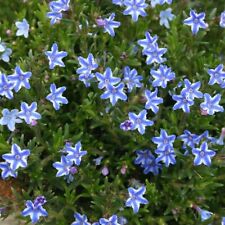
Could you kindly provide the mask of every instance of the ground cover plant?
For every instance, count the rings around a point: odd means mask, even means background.
[[[51,1],[29,0],[1,1],[0,16],[0,93],[1,97],[0,138],[0,169],[1,173],[0,192],[0,216],[4,218],[16,211],[17,220],[29,224],[61,225],[72,224],[129,225],[200,224],[225,224],[225,155],[224,148],[225,126],[224,121],[225,55],[225,0],[210,1],[170,0],[61,0]]]

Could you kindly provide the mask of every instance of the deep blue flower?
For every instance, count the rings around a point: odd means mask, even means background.
[[[157,148],[160,149],[164,150],[167,145],[168,147],[168,144],[171,148],[173,147],[173,143],[175,140],[176,139],[176,135],[168,135],[166,131],[167,130],[161,129],[160,130],[160,136],[158,137],[153,137],[152,139],[153,143],[157,144]]]
[[[46,51],[45,54],[48,58],[49,62],[49,67],[50,69],[54,69],[55,66],[65,67],[65,65],[63,61],[61,60],[68,55],[68,53],[64,51],[58,51],[58,45],[55,43],[54,43],[51,48],[51,51]]]
[[[154,174],[155,176],[159,174],[159,170],[162,169],[162,165],[158,162],[154,156],[153,156],[152,160],[144,165],[141,166],[144,168],[144,174],[148,174],[150,172]]]
[[[200,207],[196,207],[196,209],[200,215],[201,216],[201,220],[202,222],[209,219],[213,214],[213,213],[206,210],[201,209]]]
[[[26,207],[21,213],[22,216],[27,217],[25,216],[30,216],[32,223],[34,224],[41,218],[39,217],[44,217],[48,216],[48,215],[47,211],[43,208],[41,204],[33,205],[35,204],[31,201],[29,200],[27,201],[26,202]]]
[[[188,146],[192,148],[194,148],[196,143],[197,143],[197,139],[198,135],[194,134],[193,134],[188,130],[184,130],[182,135],[181,135],[177,138],[180,139],[183,141],[183,147],[184,149],[187,145]]]
[[[45,197],[43,196],[37,196],[34,201],[34,206],[43,205],[47,203],[47,201]]]
[[[99,223],[102,225],[120,225],[118,222],[118,220],[117,215],[112,215],[109,219],[101,218],[100,217]]]
[[[212,137],[209,135],[209,131],[207,130],[203,132],[203,133],[196,137],[195,142],[198,144],[202,142],[203,141],[209,142],[212,143],[216,143],[216,138]]]
[[[127,120],[123,122],[120,124],[120,129],[121,129],[125,131],[131,130],[132,128],[132,122],[129,120]]]
[[[74,147],[70,146],[67,149],[68,156],[67,154],[66,158],[71,161],[75,163],[75,165],[79,166],[81,162],[82,157],[87,154],[87,151],[82,151],[82,146],[80,141],[76,143]]]
[[[15,124],[18,123],[22,123],[22,119],[21,121],[18,117],[18,112],[20,112],[16,109],[14,109],[10,111],[6,108],[5,107],[2,111],[2,113],[3,117],[0,120],[0,124],[3,125],[7,125],[7,126],[10,131],[14,131],[15,129]]]
[[[63,16],[61,12],[59,11],[54,11],[54,8],[50,7],[50,11],[51,10],[49,13],[48,11],[46,15],[50,20],[50,24],[52,25],[58,22],[62,19]]]
[[[143,17],[147,16],[147,12],[146,14],[145,10],[148,6],[149,5],[145,3],[145,0],[125,0],[124,3],[124,5],[126,8],[123,12],[124,15],[131,15],[132,17],[132,19],[135,23],[138,19],[139,15],[143,16]]]
[[[212,85],[216,83],[220,85],[222,85],[224,83],[225,75],[225,71],[223,71],[224,67],[223,64],[219,64],[215,69],[209,69],[208,72],[209,76],[210,74],[210,79],[208,83],[210,85]]]
[[[194,165],[198,165],[203,164],[207,166],[210,166],[211,164],[211,158],[215,156],[216,154],[216,152],[212,150],[210,150],[209,151],[207,142],[203,142],[200,147],[201,148],[193,148],[192,150],[192,154],[196,155],[195,156],[194,163]]]
[[[107,67],[104,73],[103,74],[96,72],[95,77],[96,75],[97,80],[99,81],[98,88],[100,89],[107,88],[108,84],[115,85],[121,81],[121,79],[117,77],[115,77],[113,76],[111,68]]]
[[[201,83],[200,81],[193,83],[191,83],[188,79],[184,79],[185,88],[184,86],[183,90],[182,88],[181,95],[185,95],[188,99],[193,100],[196,98],[201,98],[203,97],[203,93],[200,91],[199,90],[200,86],[201,88]]]
[[[167,28],[169,29],[170,27],[169,21],[172,21],[175,17],[175,15],[171,13],[172,11],[172,9],[170,8],[167,9],[160,12],[160,23],[161,27],[163,25]]]
[[[5,74],[0,74],[0,95],[7,97],[5,98],[12,99],[13,97],[13,92],[12,92],[14,85],[12,81],[9,81]]]
[[[21,22],[17,22],[15,23],[17,28],[18,28],[17,33],[16,31],[16,36],[24,36],[26,38],[28,37],[29,29],[29,25],[26,19],[22,19],[24,20]]]
[[[147,56],[146,60],[146,64],[148,65],[153,63],[155,62],[159,64],[165,62],[166,60],[167,59],[161,57],[167,52],[167,49],[165,48],[159,48],[157,43],[154,44],[150,47],[152,48],[146,49],[147,50],[143,51],[143,54]]]
[[[2,155],[2,157],[6,162],[10,164],[10,168],[15,171],[16,170],[20,167],[24,168],[27,167],[27,159],[30,154],[30,150],[28,149],[21,150],[21,149],[17,144],[13,144],[11,148],[11,153],[5,154]]]
[[[225,11],[223,11],[220,16],[220,24],[219,22],[220,27],[225,28]]]
[[[106,33],[107,32],[110,36],[114,37],[115,36],[115,32],[114,29],[119,27],[121,23],[117,21],[114,21],[115,17],[115,13],[113,13],[108,17],[110,18],[101,19],[103,18],[96,19],[96,21],[97,25],[104,28],[104,32]]]
[[[123,71],[124,76],[123,81],[127,87],[128,88],[128,92],[130,92],[134,89],[133,88],[137,87],[138,88],[142,87],[142,83],[140,82],[143,78],[140,74],[139,76],[136,69],[132,69],[132,71],[129,66],[126,66]]]
[[[51,1],[49,4],[49,5],[53,10],[54,11],[60,12],[63,11],[68,11],[69,9],[70,0],[58,0],[56,1]]]
[[[107,99],[109,98],[112,105],[114,106],[119,99],[123,100],[121,101],[125,101],[127,100],[127,96],[124,92],[124,85],[125,84],[121,83],[116,86],[114,86],[110,84],[108,84],[106,89],[104,93],[100,96],[102,100],[103,99]]]
[[[221,99],[221,94],[217,94],[213,97],[212,97],[207,93],[205,93],[204,96],[204,102],[200,104],[201,109],[206,110],[207,112],[207,114],[212,115],[216,112],[223,112],[224,110],[224,108],[223,107],[219,105],[219,103]]]
[[[151,162],[154,158],[153,154],[149,151],[151,150],[147,150],[147,149],[145,150],[137,150],[136,152],[137,156],[135,160],[134,159],[134,163],[137,165],[140,164],[140,165],[144,165]]]
[[[75,221],[70,225],[91,225],[88,221],[87,216],[85,215],[81,215],[81,214],[76,212],[74,215],[74,217],[76,221]]]
[[[173,110],[181,109],[186,113],[190,113],[190,106],[194,105],[194,101],[193,100],[188,98],[185,94],[180,94],[182,95],[172,95],[173,100],[177,101],[173,107]]]
[[[156,42],[157,44],[158,36],[156,35],[153,36],[153,38],[149,32],[146,32],[145,35],[146,39],[142,39],[138,40],[138,44],[143,48],[142,52],[145,53],[143,52],[149,49],[151,49],[152,45],[153,47]]]
[[[176,157],[173,147],[172,147],[169,145],[165,145],[165,147],[163,148],[157,148],[155,151],[155,153],[159,155],[156,159],[156,162],[160,162],[161,161],[165,163],[166,167],[167,167],[171,164],[175,164],[176,162],[175,156]]]
[[[16,66],[15,71],[13,75],[9,75],[8,78],[14,85],[14,90],[17,92],[23,87],[27,88],[25,89],[30,89],[30,87],[29,80],[32,75],[32,73],[30,72],[23,72],[21,68],[18,66]]]
[[[46,99],[52,102],[53,103],[53,107],[57,110],[59,110],[60,106],[60,104],[68,104],[68,102],[67,98],[63,97],[62,95],[63,93],[66,89],[67,88],[63,86],[63,87],[56,88],[56,86],[54,83],[50,85],[50,89],[51,93],[46,96]]]
[[[126,201],[125,205],[128,207],[132,207],[133,208],[133,212],[136,213],[139,211],[140,205],[141,204],[147,204],[149,203],[147,199],[142,196],[144,195],[146,191],[146,187],[144,186],[139,187],[141,188],[135,189],[131,187],[128,188],[129,196],[129,197]]]
[[[194,34],[194,35],[198,33],[200,27],[201,28],[206,29],[208,26],[208,24],[204,22],[205,17],[205,13],[204,12],[197,14],[199,13],[197,13],[193,10],[191,10],[190,13],[190,17],[188,17],[188,18],[184,20],[184,24],[190,26],[191,26],[192,33]]]
[[[175,74],[176,73],[172,72],[171,68],[170,68],[165,65],[160,65],[158,69],[158,70],[151,69],[150,73],[154,79],[154,81],[152,83],[153,87],[159,87],[166,88],[167,86],[167,82],[171,81],[175,79]]]
[[[65,156],[61,156],[61,160],[62,161],[53,163],[53,167],[58,170],[57,175],[56,173],[56,177],[65,176],[65,175],[69,175],[71,166],[73,165],[73,162],[66,158],[68,157]]]
[[[80,74],[78,79],[83,82],[86,87],[90,87],[91,83],[91,81],[95,76],[95,74],[94,74],[90,72],[91,73],[84,73]]]
[[[112,3],[116,5],[123,6],[124,2],[124,0],[112,0]]]
[[[27,106],[29,105],[25,102],[22,102],[21,105],[21,110],[18,114],[18,117],[22,119],[24,119],[27,124],[31,124],[32,122],[32,120],[36,120],[41,119],[41,115],[37,112],[36,113],[37,108],[37,104],[36,102],[32,102],[30,106]]]
[[[18,172],[13,170],[10,168],[10,164],[9,164],[6,162],[0,162],[0,168],[2,171],[1,175],[2,179],[5,179],[10,176],[16,178],[18,174]]]
[[[139,114],[136,114],[132,112],[129,112],[129,119],[132,123],[132,130],[138,129],[139,133],[143,135],[145,132],[145,127],[147,126],[151,126],[155,123],[153,121],[146,119],[147,113],[147,111],[146,110],[142,110]]]
[[[157,96],[158,92],[158,91],[157,87],[154,92],[148,91],[150,90],[145,90],[145,96],[147,100],[146,105],[145,103],[145,108],[147,109],[151,109],[155,114],[157,113],[159,109],[158,105],[162,103],[163,103],[163,99],[162,98]]]

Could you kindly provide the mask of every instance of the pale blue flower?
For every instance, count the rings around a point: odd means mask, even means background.
[[[26,19],[22,19],[24,20],[21,22],[17,22],[15,23],[17,28],[18,28],[16,35],[17,36],[24,36],[26,38],[28,37],[29,27],[29,25]]]
[[[12,81],[9,81],[7,76],[4,74],[0,74],[0,94],[1,96],[5,96],[6,98],[11,99],[13,98],[13,93],[12,91],[14,87],[14,83],[13,85]]]
[[[99,221],[100,225],[121,225],[118,223],[118,219],[117,215],[113,215],[108,219],[102,218],[101,217]]]
[[[0,59],[4,61],[5,62],[9,62],[10,58],[9,58],[12,53],[12,49],[11,48],[7,48],[6,44],[5,42],[1,42],[1,37],[0,40]]]
[[[50,20],[50,24],[52,25],[58,22],[62,19],[63,16],[61,12],[57,11],[54,11],[53,8],[50,7],[50,11],[51,10],[49,13],[48,11],[46,15]]]
[[[124,0],[112,0],[112,3],[116,5],[123,6],[124,2]]]
[[[69,9],[70,0],[58,0],[56,1],[51,1],[49,4],[49,5],[52,9],[53,11],[58,12],[64,11],[68,11]]]
[[[70,174],[70,169],[73,164],[73,162],[67,159],[66,156],[62,156],[61,158],[61,162],[57,162],[53,163],[53,167],[58,170],[56,176],[57,177],[68,175]]]
[[[221,13],[220,18],[220,24],[219,22],[220,26],[220,27],[225,28],[225,11]]]
[[[86,215],[81,215],[81,214],[76,212],[74,215],[74,218],[77,220],[75,221],[70,225],[91,225],[88,221],[88,220]]]
[[[209,219],[213,214],[213,213],[206,210],[201,209],[200,207],[196,207],[196,209],[200,215],[201,216],[201,220],[202,222]]]
[[[160,12],[160,25],[164,25],[165,27],[169,29],[170,27],[169,21],[172,21],[175,17],[175,15],[171,13],[173,11],[171,10],[173,9],[169,8],[165,10]]]

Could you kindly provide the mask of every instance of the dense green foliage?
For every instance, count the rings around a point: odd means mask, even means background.
[[[108,217],[114,214],[121,215],[127,218],[130,225],[154,225],[175,224],[188,225],[201,224],[200,217],[192,207],[193,204],[213,212],[213,217],[203,224],[220,224],[225,212],[224,184],[225,180],[225,159],[224,146],[215,145],[211,147],[218,152],[213,159],[211,167],[193,165],[194,155],[184,156],[180,141],[175,141],[176,164],[167,168],[164,166],[158,177],[152,174],[144,175],[142,169],[133,163],[136,156],[135,149],[150,149],[153,153],[157,146],[151,142],[151,138],[159,135],[160,128],[164,128],[169,134],[181,135],[185,128],[198,135],[209,129],[210,136],[219,137],[221,129],[224,125],[224,113],[218,113],[212,116],[202,116],[199,107],[202,100],[196,100],[190,114],[186,114],[181,110],[173,111],[174,102],[168,93],[186,76],[193,82],[200,80],[202,84],[201,91],[209,94],[221,93],[224,97],[225,91],[217,85],[209,86],[207,70],[225,62],[225,29],[219,28],[219,15],[224,9],[224,0],[189,1],[185,0],[175,1],[171,6],[176,17],[170,24],[170,30],[159,25],[159,14],[162,9],[167,9],[168,5],[159,6],[147,9],[148,17],[138,19],[137,23],[132,22],[130,16],[124,16],[121,8],[112,4],[110,0],[71,0],[70,9],[59,24],[51,26],[46,14],[48,10],[48,1],[30,0],[24,3],[20,0],[0,1],[0,37],[13,51],[9,64],[0,60],[0,71],[11,75],[16,65],[20,65],[24,71],[32,71],[31,90],[22,89],[12,100],[1,98],[1,108],[19,109],[21,101],[38,102],[38,111],[42,116],[37,125],[32,127],[24,123],[16,125],[17,129],[12,134],[5,125],[0,127],[0,154],[8,153],[13,142],[24,148],[29,148],[31,152],[26,169],[20,170],[16,183],[22,191],[16,191],[16,201],[6,203],[0,195],[0,206],[16,207],[21,212],[24,208],[24,200],[33,199],[38,195],[45,195],[48,202],[45,207],[50,216],[41,220],[40,225],[67,225],[74,221],[73,212],[85,213],[92,223],[102,217]],[[159,46],[168,48],[166,64],[176,73],[176,80],[168,85],[167,89],[160,89],[160,95],[164,100],[157,115],[149,112],[147,116],[155,121],[154,126],[147,128],[145,134],[141,135],[136,131],[125,132],[118,127],[127,117],[128,112],[140,112],[144,106],[142,96],[144,88],[150,88],[149,81],[151,65],[146,65],[139,46],[138,51],[134,51],[138,40],[143,38],[146,31],[159,35]],[[79,80],[75,71],[78,67],[78,56],[87,57],[88,53],[92,53],[99,64],[98,72],[103,72],[106,67],[111,67],[115,76],[122,77],[121,71],[125,65],[134,68],[144,77],[145,86],[129,94],[127,102],[118,101],[114,107],[106,100],[99,99],[102,92],[95,83],[88,89]],[[56,178],[56,170],[52,167],[52,163],[60,160],[60,151],[68,140],[74,143],[80,140],[88,154],[84,157],[73,182],[69,184],[62,178]],[[147,188],[145,197],[149,200],[149,204],[141,207],[138,214],[133,214],[132,208],[125,208],[128,187],[135,186],[136,182],[145,184]],[[183,20],[188,17],[190,8],[206,13],[206,17],[209,27],[206,31],[202,30],[196,36],[192,35],[190,27],[183,25]],[[51,103],[44,98],[49,94],[49,86],[53,81],[56,85],[68,87],[64,95],[69,100],[69,104],[63,105],[59,111],[55,111]],[[50,49],[54,42],[58,43],[59,49],[69,53],[64,60],[66,67],[49,70],[48,61],[43,52]],[[95,26],[95,19],[100,16],[107,16],[112,12],[116,12],[116,20],[121,22],[120,28],[116,29],[116,36],[113,38]],[[15,22],[27,18],[31,28],[29,38],[17,37]],[[97,167],[92,159],[103,156],[102,164]],[[103,166],[107,166],[110,172],[108,176],[102,176],[101,171]],[[126,175],[119,172],[123,166],[127,167]],[[221,99],[220,105],[225,106],[225,98]],[[18,215],[18,219],[29,220]]]

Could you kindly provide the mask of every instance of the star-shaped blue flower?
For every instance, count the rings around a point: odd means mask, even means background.
[[[149,203],[147,199],[142,196],[144,195],[146,191],[146,187],[144,186],[139,187],[141,188],[135,189],[131,187],[128,188],[129,196],[129,197],[126,202],[125,204],[127,207],[131,207],[133,208],[133,212],[136,213],[139,211],[140,205],[141,204],[147,204]]]
[[[159,109],[158,105],[162,103],[163,103],[163,99],[162,98],[157,96],[158,94],[158,90],[156,87],[155,91],[151,92],[150,90],[145,90],[145,96],[147,100],[146,105],[145,103],[145,108],[147,109],[151,109],[155,114],[157,113]]]
[[[141,166],[144,168],[144,174],[153,173],[155,176],[159,174],[159,170],[163,169],[162,168],[162,166],[156,159],[154,155],[151,161],[152,162],[149,162]]]
[[[143,17],[147,16],[147,12],[146,14],[145,10],[148,6],[149,5],[145,3],[145,0],[132,0],[128,1],[124,1],[124,5],[126,8],[123,12],[124,15],[130,15],[132,16],[132,20],[135,22],[137,21],[139,16],[143,16]]]
[[[193,134],[188,130],[184,130],[182,135],[181,135],[177,138],[180,139],[183,141],[183,148],[187,148],[185,147],[188,146],[192,148],[194,148],[196,143],[197,143],[197,141],[198,135],[194,134]]]
[[[180,94],[182,95],[172,95],[173,100],[177,101],[173,107],[173,110],[181,109],[186,113],[190,113],[190,106],[194,105],[194,101],[193,100],[188,98],[185,94]]]
[[[137,166],[139,164],[144,165],[151,162],[154,157],[152,153],[151,154],[150,150],[146,150],[148,149],[144,150],[137,150],[136,152],[137,156],[135,160],[134,161],[134,162]]]
[[[88,221],[87,216],[85,215],[81,215],[81,214],[76,212],[74,215],[74,217],[76,221],[75,221],[70,225],[91,225]]]
[[[224,108],[223,107],[219,105],[219,103],[221,99],[221,94],[217,94],[213,97],[212,97],[207,93],[205,93],[204,96],[204,102],[200,104],[201,109],[205,110],[208,113],[206,114],[212,115],[216,112],[223,112],[224,110]]]
[[[10,168],[10,164],[6,162],[0,162],[0,169],[2,170],[1,175],[2,179],[5,179],[10,176],[16,178],[18,174],[18,172],[13,170]]]
[[[168,147],[168,144],[171,148],[173,147],[173,143],[175,140],[176,139],[176,135],[168,135],[166,131],[167,130],[161,129],[160,130],[160,136],[158,137],[153,137],[152,139],[153,143],[157,144],[157,148],[160,149],[164,150],[167,145]]]
[[[54,43],[51,48],[51,51],[46,51],[45,54],[48,58],[49,62],[49,67],[50,69],[54,69],[55,66],[65,67],[65,65],[63,61],[61,60],[68,55],[68,53],[64,51],[58,51],[58,45],[55,43]]]
[[[203,164],[207,166],[210,166],[211,164],[211,158],[215,156],[216,154],[216,152],[212,150],[210,150],[209,151],[207,142],[203,142],[200,147],[201,148],[193,148],[192,150],[192,154],[196,155],[195,156],[194,163],[194,165],[198,165]]]
[[[118,219],[117,215],[113,215],[108,219],[102,218],[101,217],[99,221],[100,225],[121,225],[118,223]]]
[[[0,95],[7,97],[5,98],[12,99],[13,97],[13,92],[12,92],[14,85],[12,81],[9,81],[5,74],[0,74]]]
[[[59,0],[55,1],[51,1],[49,4],[50,7],[55,11],[59,12],[64,11],[68,11],[69,9],[70,0]]]
[[[216,83],[220,85],[224,83],[225,75],[225,71],[223,71],[224,67],[223,64],[219,64],[215,69],[210,69],[209,68],[208,73],[210,77],[210,79],[208,83],[210,85],[212,85]]]
[[[22,123],[22,119],[21,121],[18,117],[18,112],[20,112],[16,109],[14,109],[10,111],[6,108],[5,107],[2,111],[2,113],[3,117],[0,120],[0,124],[3,125],[7,125],[7,126],[10,131],[14,131],[15,129],[15,124],[18,123]]]
[[[69,175],[71,166],[73,165],[73,162],[68,159],[67,158],[66,156],[62,156],[61,158],[61,162],[57,162],[53,163],[53,167],[58,170],[57,175],[56,173],[56,177],[65,176],[65,175]]]
[[[56,109],[54,110],[59,110],[60,106],[60,104],[68,104],[68,102],[67,98],[63,97],[62,95],[63,93],[66,89],[67,88],[63,86],[63,87],[56,88],[56,86],[54,83],[50,85],[50,89],[51,93],[45,97],[47,98],[46,99],[52,102],[53,106]]]
[[[171,68],[166,66],[167,65],[160,65],[158,69],[158,70],[151,69],[150,73],[151,75],[154,79],[152,83],[153,87],[159,87],[166,88],[167,86],[167,82],[171,81],[175,79],[175,74],[176,73],[172,72]]]
[[[132,69],[132,71],[129,66],[126,66],[123,71],[124,77],[123,81],[127,87],[128,88],[128,92],[130,92],[134,89],[133,88],[137,87],[138,88],[142,87],[142,83],[140,82],[143,78],[140,74],[139,76],[136,69]]]
[[[108,84],[115,85],[121,81],[122,80],[118,77],[115,77],[113,76],[111,68],[107,67],[104,73],[105,74],[98,73],[98,71],[95,75],[98,81],[99,81],[98,88],[100,89],[107,88]]]
[[[47,12],[46,16],[50,19],[50,24],[53,25],[61,20],[63,16],[61,12],[62,11],[55,11],[53,7],[50,6],[50,10],[52,11],[48,12]]]
[[[220,24],[219,22],[220,27],[225,28],[225,11],[223,11],[220,16]]]
[[[15,23],[17,28],[18,28],[17,33],[16,31],[16,36],[24,36],[26,38],[28,37],[29,29],[29,25],[26,19],[22,19],[24,20],[21,22],[18,21]]]
[[[78,141],[74,147],[70,146],[67,149],[68,156],[67,154],[66,158],[71,161],[75,163],[75,165],[79,166],[81,162],[82,157],[87,154],[87,151],[82,151],[82,146],[80,140],[79,143]]]
[[[103,18],[96,19],[96,21],[97,25],[104,28],[104,32],[106,33],[107,32],[110,36],[114,37],[115,36],[115,32],[114,29],[119,27],[121,23],[117,21],[114,21],[115,17],[115,13],[113,13],[108,17],[110,18],[101,19]]]
[[[200,207],[196,207],[196,209],[200,215],[201,216],[201,220],[202,222],[209,219],[213,214],[213,213],[206,210],[201,209]]]
[[[21,213],[22,216],[27,217],[25,216],[30,216],[32,223],[34,224],[41,218],[39,217],[44,217],[48,216],[48,215],[47,211],[43,208],[41,204],[35,205],[34,204],[32,201],[28,200],[27,202],[26,200],[26,207]]]
[[[157,35],[154,35],[153,38],[149,32],[147,32],[146,31],[145,36],[147,38],[138,40],[138,44],[143,48],[142,52],[144,53],[145,51],[149,49],[153,46],[154,46],[155,43],[157,43],[158,37]]]
[[[10,168],[15,171],[16,170],[20,167],[23,168],[27,167],[27,159],[30,154],[30,150],[28,149],[21,150],[21,149],[17,144],[13,144],[11,148],[11,153],[5,154],[2,155],[2,157],[6,162],[10,164]]]
[[[201,83],[200,81],[193,83],[191,83],[188,79],[184,79],[185,88],[184,86],[183,90],[182,88],[181,95],[185,95],[188,99],[193,100],[196,98],[201,98],[203,97],[203,93],[200,91],[199,90],[200,86],[201,88]]]
[[[195,10],[191,10],[190,13],[190,17],[189,17],[183,21],[185,25],[191,26],[192,33],[194,34],[194,35],[198,33],[200,27],[201,28],[206,29],[208,26],[208,24],[204,22],[205,17],[205,13],[203,12],[199,13],[199,14],[194,11]]]
[[[161,161],[165,163],[166,167],[167,167],[171,164],[175,164],[176,162],[175,156],[176,157],[173,147],[172,147],[169,145],[165,145],[165,147],[161,149],[161,148],[156,149],[155,152],[155,153],[159,155],[156,159],[156,162],[160,162]]]
[[[102,100],[103,99],[107,99],[109,98],[112,105],[114,106],[119,99],[123,100],[121,101],[125,101],[127,100],[127,96],[124,92],[124,85],[125,84],[121,83],[116,86],[114,86],[110,84],[108,84],[106,89],[104,93],[100,96]]]
[[[172,9],[170,8],[167,9],[160,12],[160,23],[161,27],[163,24],[168,30],[170,27],[169,21],[172,21],[175,17],[175,15],[171,13]]]
[[[129,119],[132,123],[132,130],[138,129],[139,133],[143,135],[145,132],[145,127],[147,126],[151,126],[155,123],[153,121],[146,119],[147,113],[147,111],[146,110],[142,110],[139,114],[136,114],[132,112],[129,112]]]
[[[9,75],[8,78],[14,85],[14,90],[17,92],[23,87],[27,88],[25,89],[30,89],[30,87],[29,80],[32,75],[32,73],[30,72],[23,72],[21,68],[18,66],[16,66],[15,71],[13,75]]]
[[[24,119],[27,124],[31,124],[32,122],[32,120],[36,120],[41,119],[41,115],[37,112],[36,113],[37,108],[37,104],[36,102],[32,102],[30,106],[25,102],[22,102],[21,105],[21,110],[18,114],[18,117],[22,119]]]

